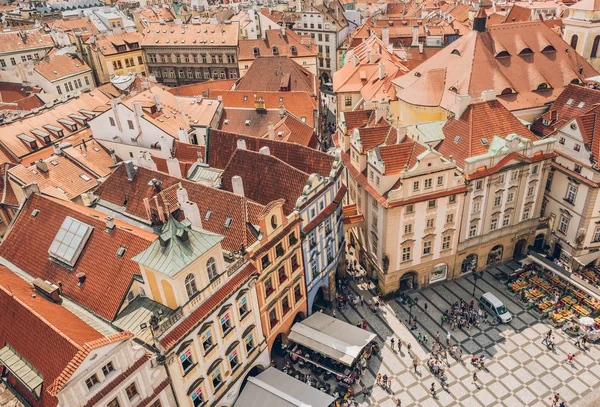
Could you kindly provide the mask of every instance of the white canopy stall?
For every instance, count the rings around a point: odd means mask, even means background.
[[[326,356],[349,367],[353,366],[363,350],[369,343],[375,339],[376,335],[323,313],[317,312],[304,320],[293,325],[291,331],[288,337],[289,340]]]
[[[272,367],[270,367],[259,375],[255,377],[250,377],[234,406],[236,407],[329,407],[335,400],[333,397],[306,384]]]

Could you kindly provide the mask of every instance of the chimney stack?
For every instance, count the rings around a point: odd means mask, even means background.
[[[379,80],[383,80],[383,79],[385,76],[386,75],[385,66],[383,62],[380,62],[378,65],[378,76]]]
[[[480,7],[477,13],[474,18],[473,26],[473,30],[479,32],[485,32],[486,30],[487,15],[484,9],[485,8]]]
[[[115,222],[113,218],[109,216],[108,215],[105,219],[106,227],[105,231],[110,234],[111,234],[115,227]]]
[[[244,192],[243,181],[241,177],[237,175],[232,177],[232,185],[233,193],[243,196],[245,195]]]
[[[418,46],[419,40],[419,27],[417,26],[413,26],[412,29],[412,41],[411,46],[415,47]]]
[[[486,90],[481,92],[481,101],[485,102],[495,100],[496,98],[496,91],[494,90]]]
[[[465,95],[457,95],[456,99],[455,118],[457,120],[459,120],[462,115],[467,109],[471,101],[471,97],[467,94]]]
[[[189,199],[188,194],[186,189],[180,185],[177,191],[176,190],[177,201],[181,207],[185,202],[189,201]]]
[[[387,26],[382,29],[382,41],[386,46],[389,45],[389,26],[388,28]]]
[[[39,172],[47,173],[49,171],[48,166],[48,164],[42,159],[38,159],[40,160],[36,161],[36,167]]]
[[[29,198],[31,195],[40,193],[39,185],[36,182],[23,186],[23,192],[26,198]]]
[[[279,113],[279,117],[282,118],[285,116],[285,107],[282,105],[280,105],[278,109]]]
[[[135,176],[136,170],[132,161],[130,160],[124,162],[126,172],[128,181],[133,181]]]
[[[264,146],[259,149],[259,153],[262,154],[266,155],[270,155],[270,150],[268,146]]]
[[[245,150],[247,149],[246,145],[246,141],[243,139],[238,139],[237,142],[237,149]]]
[[[171,157],[172,156],[171,152],[171,148],[170,144],[164,136],[161,136],[159,140],[159,144],[162,156],[162,158],[167,159]]]
[[[171,157],[166,159],[167,169],[169,174],[174,177],[179,178],[183,178],[181,170],[181,167],[178,159],[173,157]]]
[[[198,229],[202,229],[203,227],[199,209],[196,203],[188,200],[181,204],[180,203],[181,208],[184,213],[185,218],[189,220],[192,227]]]

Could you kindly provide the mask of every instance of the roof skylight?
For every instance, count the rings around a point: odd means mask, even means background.
[[[67,216],[63,222],[48,251],[51,256],[60,261],[72,267],[75,265],[93,229],[91,226]]]

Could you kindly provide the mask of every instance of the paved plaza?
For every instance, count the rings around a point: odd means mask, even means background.
[[[509,407],[532,406],[552,406],[551,397],[556,391],[571,406],[600,406],[600,392],[599,388],[600,378],[600,348],[593,343],[586,352],[575,347],[573,338],[542,320],[533,309],[526,310],[517,299],[509,295],[504,284],[494,278],[493,274],[486,272],[483,279],[477,281],[476,298],[484,292],[492,292],[505,304],[514,317],[510,324],[494,326],[484,324],[479,328],[472,327],[469,333],[458,329],[451,331],[453,344],[459,344],[463,351],[462,363],[450,357],[447,369],[448,385],[447,391],[442,390],[439,380],[430,373],[426,363],[432,341],[439,330],[443,344],[450,325],[441,326],[441,315],[456,301],[462,299],[469,303],[472,299],[473,281],[471,276],[436,284],[418,291],[414,296],[420,299],[412,311],[418,320],[418,329],[412,332],[405,326],[409,313],[408,307],[391,300],[375,315],[366,305],[351,306],[338,313],[338,317],[354,325],[361,319],[367,319],[369,330],[377,333],[379,341],[386,344],[379,356],[371,359],[361,383],[371,390],[368,399],[358,396],[359,405],[395,406],[394,397],[402,400],[402,407],[453,406],[477,407],[505,406]],[[408,354],[404,345],[400,354],[390,348],[391,337],[400,337],[405,344],[409,341],[415,354],[420,361],[417,375],[413,371],[412,358]],[[390,393],[375,384],[375,377],[378,372],[392,377]],[[486,372],[471,366],[470,357],[473,353],[486,356]],[[549,350],[540,342],[551,327],[554,331],[556,347],[554,351]],[[352,282],[351,289],[365,298],[373,298],[374,292],[364,285],[358,285]],[[429,346],[425,347],[418,344],[416,336],[420,332],[429,336]],[[566,363],[568,352],[575,354],[575,362],[573,366]],[[433,382],[437,390],[437,399],[432,398],[429,389]],[[476,370],[480,386],[472,385],[472,375]]]

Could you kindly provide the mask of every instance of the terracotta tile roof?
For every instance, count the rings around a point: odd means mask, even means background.
[[[483,166],[476,169],[476,171],[470,174],[465,174],[465,178],[468,180],[471,180],[488,176],[497,172],[513,160],[525,161],[529,163],[542,161],[549,160],[557,156],[556,152],[547,153],[543,153],[538,151],[531,157],[524,156],[523,154],[513,152],[508,154],[500,160],[493,167],[489,168]]]
[[[30,110],[44,106],[44,102],[36,95],[32,95],[23,98],[17,101],[16,102],[17,106],[22,110]]]
[[[346,133],[348,134],[352,133],[355,128],[359,128],[365,126],[368,122],[370,117],[374,110],[356,110],[354,111],[343,112],[344,117],[346,126]]]
[[[316,228],[319,224],[333,213],[337,209],[339,205],[342,201],[347,191],[347,187],[342,184],[341,188],[337,192],[332,202],[326,207],[315,217],[307,224],[302,228],[303,233],[307,233]]]
[[[77,162],[81,166],[94,174],[94,178],[103,178],[110,174],[111,168],[114,164],[113,160],[109,152],[101,145],[94,140],[63,149],[63,153],[71,159]]]
[[[174,141],[173,153],[174,157],[181,161],[188,163],[193,163],[199,161],[204,162],[206,154],[206,147],[204,146],[183,143],[177,140]]]
[[[231,90],[232,86],[237,82],[237,79],[224,79],[220,80],[210,80],[203,82],[196,83],[173,88],[167,90],[175,95],[182,96],[198,96],[210,91],[211,90]]]
[[[124,214],[155,223],[160,223],[160,217],[167,214],[166,203],[171,213],[179,209],[176,192],[180,184],[187,190],[189,199],[198,204],[202,218],[203,229],[226,236],[221,245],[227,250],[238,250],[242,244],[247,247],[256,240],[247,235],[248,223],[256,224],[257,218],[251,215],[262,211],[262,206],[244,197],[200,184],[177,178],[141,167],[137,167],[135,176],[133,181],[128,181],[124,165],[120,165],[102,184],[95,192],[100,199],[125,208]],[[153,187],[148,185],[153,178],[162,181],[161,191],[157,193]],[[149,213],[143,203],[146,197],[149,201]],[[227,218],[231,218],[230,226],[225,226]],[[252,207],[258,205],[258,210]],[[206,216],[209,210],[211,216]]]
[[[137,32],[129,32],[116,35],[96,38],[95,43],[87,42],[93,49],[99,51],[102,55],[106,56],[120,54],[130,52],[139,52],[143,38],[142,35]],[[125,51],[118,51],[116,46],[125,46]],[[137,49],[135,46],[137,43]]]
[[[155,388],[153,393],[145,399],[139,402],[136,407],[145,407],[149,406],[151,402],[153,402],[164,389],[170,384],[171,384],[171,379],[167,378]]]
[[[465,168],[465,159],[487,153],[489,146],[494,136],[504,138],[508,135],[514,133],[534,141],[538,138],[497,100],[485,102],[472,103],[458,120],[449,119],[443,127],[444,139],[435,149],[446,157],[452,157],[460,168]]]
[[[309,175],[292,167],[276,157],[248,150],[236,149],[222,174],[221,180],[223,189],[233,192],[232,176],[241,176],[244,187],[244,194],[249,198],[263,205],[267,205],[271,202],[283,198],[285,202],[282,208],[287,215],[295,209],[296,201],[302,194],[302,190],[308,181]]]
[[[65,54],[58,55],[56,54],[50,53],[46,59],[42,59],[38,63],[34,65],[34,70],[50,82],[58,81],[70,76],[79,74],[83,74],[87,72],[91,72],[91,68],[83,61],[78,58]]]
[[[59,119],[69,119],[69,114],[81,114],[79,110],[85,110],[94,111],[110,101],[105,95],[95,90],[88,93],[84,93],[77,98],[73,98],[66,102],[55,104],[52,108],[42,111],[37,114],[27,116],[23,119],[0,126],[0,144],[17,157],[22,158],[35,151],[29,144],[21,140],[18,136],[23,134],[36,139],[38,149],[43,148],[46,144],[42,138],[34,135],[31,131],[37,129],[49,133],[51,140],[54,141],[58,139],[56,135],[43,127],[47,125],[55,126],[61,129],[66,137],[81,130],[81,124],[77,124],[77,130],[73,131],[62,123],[58,122]]]
[[[576,117],[584,115],[600,103],[600,90],[592,89],[587,87],[571,84],[566,87],[552,104],[547,112],[538,119],[532,126],[532,130],[536,133],[545,136],[553,134],[567,122]],[[545,127],[543,119],[550,120],[550,123]]]
[[[408,104],[431,106],[438,105],[449,111],[454,111],[457,95],[468,94],[474,97],[479,97],[483,91],[492,89],[496,91],[502,104],[512,111],[543,106],[554,101],[568,84],[576,80],[583,82],[589,77],[598,75],[594,68],[542,22],[538,21],[521,22],[489,26],[485,32],[472,31],[458,39],[409,73],[393,80],[398,87],[397,97]],[[425,73],[444,69],[445,75],[432,76]],[[442,93],[439,103],[432,104]],[[430,96],[431,90],[435,90],[435,96]]]
[[[198,49],[220,47],[238,47],[239,29],[237,23],[227,24],[214,24],[190,25],[186,29],[183,24],[168,23],[166,24],[154,25],[150,26],[143,30],[143,38],[142,47],[147,48],[158,47],[181,48],[188,48],[192,47]]]
[[[32,195],[18,215],[0,247],[0,256],[35,277],[47,280],[54,284],[61,283],[63,294],[99,315],[109,320],[113,320],[129,289],[133,276],[139,273],[139,266],[130,259],[143,250],[157,237],[153,234],[115,219],[116,226],[111,234],[105,232],[105,215],[90,208],[37,195]],[[93,227],[94,229],[73,269],[69,269],[48,258],[48,250],[67,215]],[[85,282],[80,288],[77,273],[85,273]],[[120,259],[116,253],[121,246],[125,248],[125,255]],[[31,215],[35,209],[39,211],[35,217]],[[31,241],[31,236],[35,236],[35,245]]]
[[[46,48],[44,49],[49,50],[55,45],[50,35],[42,34],[41,30],[33,29],[27,29],[22,31],[25,34],[25,38],[22,37],[20,31],[9,31],[0,33],[0,53],[11,53],[24,50]],[[41,57],[44,54],[40,54]]]
[[[325,153],[310,148],[295,144],[265,139],[259,139],[241,135],[220,131],[211,131],[209,138],[207,157],[209,166],[215,168],[224,169],[236,150],[238,140],[244,140],[246,145],[246,149],[253,151],[258,151],[263,147],[268,147],[271,155],[290,165],[300,171],[308,174],[317,173],[324,177],[329,176],[334,162],[334,157]]]
[[[174,16],[168,8],[159,7],[155,8],[148,7],[146,8],[142,8],[137,10],[137,14],[138,13],[141,21],[142,18],[151,23],[159,23],[161,19],[167,22],[174,20]],[[154,28],[154,25],[150,25],[151,28]]]
[[[8,169],[14,165],[9,163],[4,163],[2,166],[0,182],[1,194],[0,204],[9,205],[15,207],[15,208],[19,206],[19,203],[14,191],[13,186],[8,179]]]
[[[82,41],[86,41],[91,35],[100,33],[97,28],[90,18],[86,17],[81,18],[75,18],[61,19],[53,21],[48,25],[52,29],[58,29],[62,30],[66,32],[74,32],[81,35]]]
[[[282,35],[281,29],[275,29],[273,30],[265,30],[265,39],[249,40],[241,40],[239,46],[238,61],[251,61],[256,60],[255,49],[258,49],[258,56],[287,56],[293,58],[317,57],[317,51],[316,47],[309,48],[303,44],[300,36],[290,29],[286,30],[285,35]],[[273,47],[277,47],[277,54],[273,54]],[[296,47],[293,52],[292,47]]]
[[[508,13],[505,18],[504,22],[526,22],[532,19],[531,18],[532,10],[528,8],[522,7],[518,5],[513,5]]]
[[[237,83],[236,90],[257,91],[279,91],[283,90],[294,91],[300,91],[315,95],[317,92],[318,81],[315,75],[300,66],[290,58],[285,56],[279,56],[275,57],[257,57],[246,73]]]
[[[389,124],[385,124],[374,127],[358,128],[363,151],[366,152],[374,147],[385,143],[388,137],[392,132],[393,128]]]
[[[34,183],[38,184],[41,193],[46,195],[65,200],[71,200],[97,187],[99,184],[94,174],[81,168],[77,164],[65,157],[61,156],[54,156],[43,160],[49,170],[47,172],[43,172],[35,165],[28,167],[21,165],[17,165],[9,170],[10,178],[22,186]]]
[[[270,138],[268,130],[269,123],[272,123],[274,127],[274,134],[273,139],[280,141],[285,141],[313,147],[318,143],[312,127],[285,111],[283,119],[280,114],[279,109],[275,110],[262,110],[246,109],[224,108],[218,128],[224,131],[261,138]]]
[[[2,102],[9,103],[16,102],[29,96],[33,93],[39,93],[39,88],[26,87],[21,84],[17,83],[0,83],[0,99]]]
[[[43,388],[46,389],[61,373],[71,360],[87,342],[99,339],[103,336],[65,308],[58,304],[53,303],[39,294],[33,297],[34,291],[32,286],[4,266],[0,266],[0,305],[3,310],[0,314],[0,344],[4,345],[8,344],[42,374],[44,381]],[[43,392],[40,402],[29,396],[29,400],[34,406],[47,407],[55,407],[59,401],[55,398],[50,397]]]
[[[376,147],[385,167],[385,175],[391,175],[398,174],[404,170],[404,168],[411,168],[416,164],[418,156],[426,150],[424,146],[407,138],[404,142],[388,146]]]
[[[168,351],[182,339],[193,329],[194,329],[214,310],[224,302],[228,298],[235,293],[238,288],[246,283],[256,272],[255,266],[249,263],[230,278],[226,283],[207,299],[197,308],[163,337],[159,341],[162,346]]]

